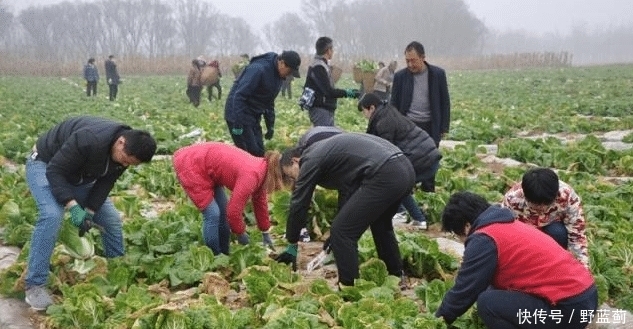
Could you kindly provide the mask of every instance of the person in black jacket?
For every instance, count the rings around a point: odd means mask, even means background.
[[[101,118],[84,116],[69,119],[60,123],[39,137],[26,163],[26,179],[30,190],[36,202],[39,214],[32,234],[26,279],[26,301],[34,310],[45,310],[53,301],[45,287],[49,272],[50,260],[64,215],[65,209],[69,211],[72,224],[79,228],[81,234],[90,229],[92,223],[97,224],[103,230],[101,235],[105,257],[115,257],[124,255],[122,228],[120,216],[108,196],[116,181],[129,166],[151,161],[156,149],[156,142],[148,132],[132,129],[126,125]]]
[[[261,123],[261,117],[264,116],[265,123],[267,130],[264,137],[269,140],[273,137],[275,120],[274,101],[280,91],[283,80],[291,74],[295,77],[300,77],[298,70],[301,63],[300,55],[293,51],[283,51],[280,55],[272,52],[253,57],[249,63],[235,81],[228,95],[224,113],[228,128],[235,145],[255,156],[263,157],[265,153]]]
[[[425,51],[423,45],[416,41],[412,41],[404,50],[407,67],[395,73],[393,80],[391,98],[390,103],[432,137],[438,148],[441,138],[449,131],[450,119],[450,99],[445,71],[441,68],[430,64],[425,60]],[[435,191],[435,176],[430,179],[423,181],[421,185],[424,191],[431,192]]]
[[[381,137],[389,141],[401,149],[413,165],[416,175],[416,184],[434,177],[439,167],[441,156],[434,142],[428,134],[399,112],[393,106],[389,105],[374,93],[367,93],[359,101],[358,108],[369,121],[366,133]],[[412,226],[426,230],[427,226],[425,215],[418,206],[412,195],[407,195],[403,201],[403,205],[413,219]]]
[[[302,105],[303,109],[308,109],[310,120],[313,126],[334,126],[334,113],[337,107],[337,98],[347,97],[352,98],[358,98],[360,94],[357,89],[348,89],[344,90],[335,88],[331,75],[331,68],[328,61],[332,59],[334,51],[332,38],[327,37],[319,37],[316,42],[316,54],[312,62],[309,67],[304,86],[304,95],[310,94],[312,96],[307,96],[306,104]]]
[[[342,204],[331,224],[329,246],[333,253],[338,271],[340,284],[350,286],[354,284],[354,280],[359,277],[359,261],[357,243],[363,232],[370,228],[379,258],[384,261],[390,275],[403,276],[403,266],[391,219],[395,213],[402,198],[410,192],[414,184],[415,172],[410,162],[396,146],[381,138],[372,135],[359,133],[341,133],[315,143],[303,150],[297,147],[284,151],[280,160],[283,174],[295,181],[286,228],[286,237],[289,244],[285,251],[276,258],[278,262],[291,263],[296,271],[296,266],[299,235],[307,220],[307,214],[316,185],[339,191],[339,199],[343,198]]]
[[[113,101],[116,99],[118,91],[118,86],[120,83],[120,78],[114,57],[114,55],[109,55],[108,60],[105,61],[106,78],[109,88],[109,101]]]

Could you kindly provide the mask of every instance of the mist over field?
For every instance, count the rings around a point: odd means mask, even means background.
[[[508,65],[508,61],[538,61],[537,65],[553,56],[564,65],[586,65],[633,62],[633,16],[624,0],[607,0],[598,5],[588,1],[563,0],[554,2],[538,0],[520,4],[497,0],[486,1],[462,0],[430,1],[384,0],[315,0],[277,1],[273,7],[260,1],[148,0],[88,0],[71,2],[54,0],[0,0],[0,55],[11,63],[0,67],[30,65],[33,60],[77,65],[90,57],[103,58],[111,53],[123,58],[157,60],[193,58],[201,54],[230,61],[243,53],[254,54],[291,48],[308,57],[313,53],[314,42],[321,34],[334,38],[337,51],[334,59],[346,64],[365,58],[384,61],[401,59],[404,46],[413,40],[423,42],[429,60],[451,68],[484,68]],[[501,59],[490,60],[494,56],[506,56]]]

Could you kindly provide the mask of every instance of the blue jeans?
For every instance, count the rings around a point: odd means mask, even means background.
[[[408,194],[402,201],[402,205],[407,211],[410,215],[413,220],[418,221],[426,221],[426,218],[424,214],[421,210],[413,196],[413,194]],[[419,183],[434,177],[436,173],[439,168],[439,159],[427,170],[419,174],[416,178],[416,183]]]
[[[227,198],[223,186],[216,186],[214,190],[214,198],[208,206],[202,211],[203,219],[202,233],[205,244],[213,251],[214,255],[217,255],[221,253],[228,255],[229,253],[230,228],[226,218],[226,212]]]
[[[47,283],[51,257],[65,213],[64,205],[57,202],[52,193],[50,185],[46,175],[46,163],[41,161],[28,159],[26,163],[26,179],[31,193],[37,206],[39,215],[32,234],[28,263],[27,275],[25,280],[27,288],[33,286],[43,285]],[[124,250],[121,217],[109,198],[104,203],[91,219],[105,229],[101,234],[104,252],[104,256],[110,258],[124,255]],[[93,183],[73,187],[73,194],[77,202],[81,204],[86,200],[92,187]]]

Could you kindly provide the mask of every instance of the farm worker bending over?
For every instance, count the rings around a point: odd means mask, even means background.
[[[456,234],[465,240],[465,250],[461,266],[456,278],[455,285],[448,291],[435,315],[450,324],[477,301],[477,311],[487,328],[585,328],[597,307],[598,298],[596,285],[590,272],[569,253],[565,251],[553,240],[532,226],[519,221],[509,209],[490,205],[484,198],[469,192],[457,192],[450,197],[442,216],[443,229]],[[536,311],[543,316],[535,316]]]
[[[298,248],[297,244],[301,229],[306,226],[308,210],[316,184],[325,188],[338,190],[341,207],[333,220],[330,232],[330,246],[336,261],[340,284],[351,286],[359,275],[358,241],[363,233],[370,227],[379,258],[385,262],[389,273],[400,277],[403,273],[402,261],[391,220],[397,209],[400,202],[411,190],[414,184],[414,171],[410,162],[397,147],[385,140],[372,135],[357,133],[342,133],[312,144],[302,151],[296,147],[285,151],[280,161],[284,174],[294,180],[295,184],[290,203],[289,216],[287,221],[286,236],[289,244],[285,252],[276,257],[278,262],[291,263],[296,271]]]
[[[319,37],[315,43],[316,53],[312,62],[309,67],[305,83],[301,102],[305,103],[302,107],[308,110],[311,123],[315,126],[335,126],[334,113],[337,107],[337,98],[349,97],[350,98],[358,98],[360,92],[356,89],[338,89],[334,87],[334,83],[331,74],[331,67],[328,62],[332,59],[334,53],[333,40],[328,37]]]
[[[344,132],[343,130],[337,127],[333,126],[316,126],[311,128],[306,132],[302,135],[297,143],[296,147],[300,148],[300,153],[304,149],[317,142],[328,138],[333,136]],[[306,242],[310,242],[310,236],[308,230],[306,228],[301,230],[300,241]],[[339,203],[341,200],[339,197]]]
[[[197,59],[192,60],[190,69],[187,78],[187,86],[186,93],[189,98],[190,102],[196,107],[198,107],[200,103],[200,99],[202,86],[201,78],[202,70],[202,65],[201,67],[202,60]]]
[[[72,224],[85,231],[91,221],[104,229],[101,235],[105,257],[116,257],[124,254],[121,218],[108,196],[117,179],[121,176],[128,166],[150,161],[156,151],[156,142],[148,132],[132,129],[126,125],[101,118],[84,116],[69,119],[57,125],[39,137],[33,150],[26,163],[26,180],[37,205],[39,216],[32,234],[26,280],[26,302],[37,310],[44,310],[53,302],[45,287],[49,273],[50,259],[64,215],[64,207],[69,211]]]
[[[173,164],[176,174],[184,190],[203,215],[203,224],[202,231],[205,244],[216,254],[229,254],[229,240],[231,231],[236,234],[239,243],[245,245],[250,242],[242,215],[247,201],[251,198],[258,227],[262,232],[264,245],[272,247],[273,243],[268,232],[270,225],[267,194],[283,188],[282,173],[279,165],[280,153],[275,151],[268,151],[264,158],[256,157],[234,146],[218,142],[207,142],[181,148],[174,153]],[[231,198],[227,201],[224,188],[231,190]]]
[[[569,185],[561,181],[553,170],[546,168],[535,168],[529,170],[524,174],[520,183],[516,183],[505,195],[501,205],[512,210],[519,220],[536,227],[551,237],[565,249],[570,251],[585,267],[589,269],[589,261],[587,241],[585,230],[585,219],[580,198]]]
[[[284,79],[291,74],[295,77],[300,77],[298,70],[302,60],[295,51],[284,51],[280,54],[269,52],[252,58],[249,64],[237,78],[230,91],[225,104],[225,119],[234,144],[252,155],[262,157],[265,151],[263,141],[261,123],[261,117],[264,116],[267,130],[264,138],[269,139],[273,138],[275,118],[274,102],[281,88]]]
[[[212,60],[208,65],[213,68],[217,69],[218,74],[218,78],[214,84],[210,84],[207,88],[208,94],[208,99],[211,103],[212,99],[212,89],[214,86],[217,90],[217,98],[219,101],[222,97],[222,88],[220,80],[221,80],[222,76],[221,70],[220,70],[219,66],[219,62],[216,60]]]
[[[441,155],[432,139],[425,131],[418,127],[410,120],[397,111],[393,106],[389,105],[374,93],[366,93],[358,103],[358,108],[368,120],[367,133],[384,138],[400,148],[413,165],[416,175],[416,183],[434,177],[439,167]],[[402,203],[413,218],[412,225],[417,228],[427,229],[426,217],[410,193],[404,199]]]

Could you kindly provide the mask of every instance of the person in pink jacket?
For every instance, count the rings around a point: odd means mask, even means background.
[[[239,243],[245,245],[249,243],[249,237],[247,233],[243,213],[247,201],[251,198],[258,228],[262,233],[263,243],[271,248],[273,244],[269,234],[270,222],[268,210],[268,194],[283,187],[282,172],[279,166],[280,153],[276,151],[268,151],[263,158],[254,156],[235,146],[219,142],[207,142],[179,148],[173,155],[173,164],[178,180],[189,197],[202,213],[204,221],[202,231],[205,244],[216,254],[229,254],[230,232],[236,234]],[[228,188],[232,192],[228,201],[224,188]]]

